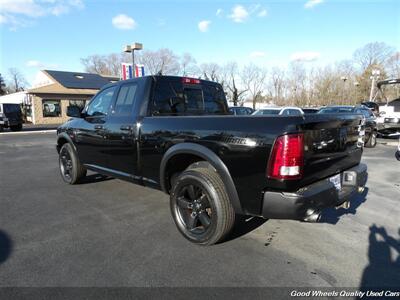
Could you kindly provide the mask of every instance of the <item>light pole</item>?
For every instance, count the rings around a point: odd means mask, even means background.
[[[355,88],[355,101],[354,101],[356,105],[358,98],[358,88],[360,84],[359,82],[355,81],[353,84]]]
[[[344,101],[345,89],[345,83],[348,79],[348,77],[344,76],[342,76],[341,79],[343,82],[342,97],[342,101],[341,101],[342,103],[340,104],[344,104],[345,100]]]
[[[373,94],[377,78],[378,80],[380,76],[380,70],[374,69],[372,71],[372,76],[369,78],[372,80],[371,85],[370,96],[369,101],[372,101],[373,99]]]
[[[132,63],[133,73],[133,77],[135,77],[135,62],[134,51],[137,50],[141,50],[143,49],[143,45],[140,43],[136,43],[136,42],[131,45],[126,45],[123,50],[124,52],[128,53],[132,53]]]

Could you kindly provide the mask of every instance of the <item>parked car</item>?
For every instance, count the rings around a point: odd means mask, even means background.
[[[304,113],[301,108],[295,107],[267,107],[269,108],[265,108],[257,110],[252,114],[255,115],[273,115],[292,116],[296,116],[303,115]]]
[[[386,103],[379,107],[378,130],[380,135],[384,137],[389,137],[400,136],[400,98],[393,99],[389,100],[385,95],[384,88],[389,85],[393,85],[400,86],[400,78],[396,79],[389,79],[380,81],[377,83],[378,91],[381,95],[381,99],[386,99]]]
[[[234,115],[249,115],[253,113],[254,111],[253,109],[249,107],[234,106],[229,108],[229,112],[230,112]]]
[[[353,114],[362,114],[365,119],[365,147],[369,147],[372,148],[376,146],[377,142],[377,125],[375,116],[371,110],[364,106],[328,106],[320,109],[319,114],[327,114],[325,113],[334,114],[350,113]]]
[[[369,109],[377,116],[379,115],[379,105],[375,102],[370,101],[366,101],[361,103],[361,104]]]
[[[302,108],[303,113],[316,113],[321,109],[319,108],[315,108],[305,107],[307,108]]]
[[[72,118],[57,129],[57,148],[59,155],[59,167],[62,179],[69,184],[75,184],[84,177],[89,170],[162,190],[170,196],[170,208],[175,224],[184,237],[197,244],[210,245],[222,240],[230,231],[234,223],[236,214],[279,219],[292,219],[313,222],[318,221],[322,208],[338,206],[348,201],[357,191],[361,191],[366,182],[367,167],[359,162],[363,151],[361,130],[353,130],[361,126],[361,115],[313,115],[284,117],[275,115],[235,116],[230,115],[224,92],[220,84],[203,80],[170,76],[148,76],[110,84],[102,88],[82,112],[78,107],[69,106],[66,113]]]
[[[13,131],[18,131],[22,130],[23,124],[22,114],[20,105],[19,104],[9,103],[0,103],[0,132],[4,130],[4,128],[9,128]]]
[[[399,161],[400,161],[400,136],[399,138],[397,150],[395,154],[396,159]]]

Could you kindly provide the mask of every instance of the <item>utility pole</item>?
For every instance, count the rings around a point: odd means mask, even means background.
[[[345,98],[344,100],[345,92],[345,83],[348,79],[348,77],[344,76],[342,76],[341,79],[343,81],[343,85],[342,94],[341,104],[345,104]]]
[[[377,79],[379,79],[380,75],[380,70],[374,69],[372,71],[372,76],[369,78],[372,80],[371,83],[371,87],[369,101],[373,101],[374,96],[374,92]]]

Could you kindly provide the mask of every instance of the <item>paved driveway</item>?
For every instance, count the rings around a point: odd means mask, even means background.
[[[0,136],[0,286],[165,286],[218,286],[341,287],[360,287],[374,285],[400,286],[400,162],[394,160],[394,146],[379,145],[374,149],[365,149],[364,161],[369,166],[369,182],[364,194],[356,198],[349,210],[329,210],[324,212],[322,223],[312,224],[281,220],[251,220],[236,228],[231,240],[213,247],[202,247],[193,245],[184,239],[176,230],[169,212],[168,197],[163,193],[122,181],[91,174],[83,184],[71,186],[62,183],[58,172],[54,133],[32,133]]]

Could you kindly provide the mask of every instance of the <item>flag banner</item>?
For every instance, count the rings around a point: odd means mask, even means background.
[[[142,65],[136,64],[135,67],[135,77],[141,77],[145,76],[144,67],[144,65]]]
[[[122,63],[121,74],[121,79],[124,80],[135,78],[133,76],[133,69],[132,64],[126,63]]]

